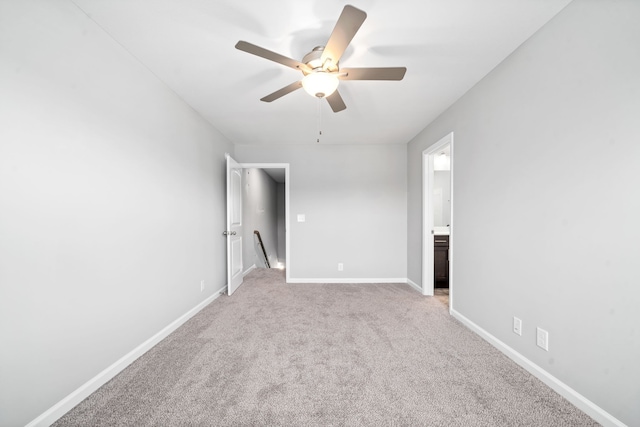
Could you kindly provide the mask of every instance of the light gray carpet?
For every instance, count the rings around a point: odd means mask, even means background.
[[[257,269],[245,278],[245,282],[232,297],[222,296],[58,421],[55,426],[248,426],[274,425],[301,426],[588,426],[599,425],[451,317],[443,304],[432,297],[424,297],[405,284],[284,284],[284,272],[274,269]]]

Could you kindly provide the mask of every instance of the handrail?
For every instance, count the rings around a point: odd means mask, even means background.
[[[271,268],[270,265],[265,248],[260,234],[258,230],[254,230],[254,235],[255,233],[258,237],[259,243],[262,249],[263,255],[264,253],[265,262],[267,266],[267,268]]]

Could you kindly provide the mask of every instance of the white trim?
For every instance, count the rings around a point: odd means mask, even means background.
[[[289,278],[286,283],[297,283],[320,284],[326,283],[337,284],[394,284],[396,283],[407,284],[407,278],[293,278]]]
[[[422,293],[422,288],[410,279],[406,279],[406,283],[415,289],[419,292]]]
[[[450,309],[450,314],[474,332],[480,336],[516,363],[555,391],[585,413],[604,426],[619,427],[626,427],[626,425],[573,389],[528,359],[458,312],[454,309]]]
[[[122,371],[137,359],[161,341],[205,307],[220,296],[226,291],[226,284],[212,295],[178,318],[134,349],[125,355],[74,391],[36,418],[26,425],[26,427],[33,427],[48,426],[52,424],[64,415],[82,401]]]
[[[449,261],[449,313],[454,305],[454,274],[453,270],[455,247],[454,240],[454,234],[455,230],[454,223],[454,206],[455,208],[454,199],[455,188],[454,181],[454,170],[455,166],[454,157],[454,133],[451,131],[449,144],[450,148],[450,214],[449,247],[448,251]]]
[[[422,286],[421,291],[423,295],[434,296],[433,270],[434,256],[434,250],[431,231],[433,228],[433,211],[430,207],[430,196],[433,192],[433,185],[432,178],[434,175],[434,155],[440,150],[449,144],[450,148],[450,165],[451,197],[449,253],[449,271],[450,307],[453,307],[453,277],[452,273],[453,269],[453,208],[454,204],[453,191],[454,153],[453,144],[453,132],[451,132],[429,147],[422,152],[422,258]]]
[[[252,270],[256,269],[258,267],[254,264],[252,264],[248,269],[243,272],[243,277],[244,277],[249,274]]]

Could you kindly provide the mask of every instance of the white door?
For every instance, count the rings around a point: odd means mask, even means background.
[[[225,232],[227,240],[227,273],[228,295],[230,295],[242,284],[243,278],[242,243],[242,188],[241,184],[242,180],[242,166],[233,159],[227,153],[227,227]]]

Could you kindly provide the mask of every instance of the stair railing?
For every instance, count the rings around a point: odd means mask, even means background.
[[[267,268],[271,268],[270,265],[265,248],[260,234],[258,230],[254,230],[254,234],[257,235],[260,246],[262,250]]]

